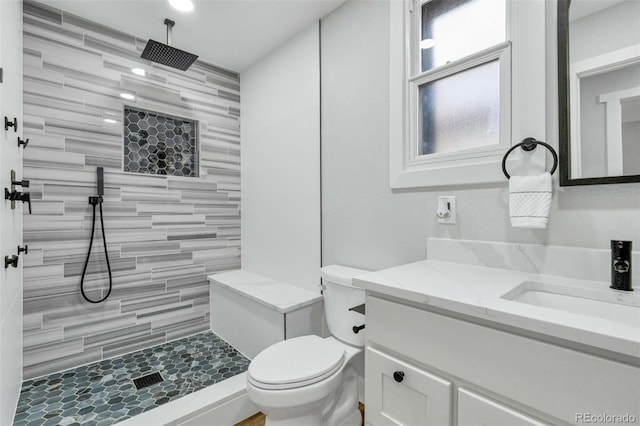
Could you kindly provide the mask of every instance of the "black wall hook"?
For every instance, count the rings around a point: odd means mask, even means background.
[[[14,267],[12,268],[17,268],[18,264],[19,257],[17,255],[13,255],[11,256],[5,256],[5,269],[6,269],[10,266]]]
[[[502,160],[502,169],[505,176],[510,180],[510,176],[506,169],[506,162],[507,158],[516,148],[520,147],[525,151],[529,152],[536,149],[537,145],[541,145],[550,151],[553,157],[554,163],[549,173],[553,175],[557,168],[558,164],[558,156],[556,152],[553,147],[546,143],[535,139],[536,138],[528,137],[521,142],[511,147],[505,154]]]
[[[29,138],[28,138],[24,140],[19,137],[17,139],[18,142],[17,143],[18,147],[23,146],[26,148],[29,142]]]
[[[9,127],[13,127],[14,128],[14,132],[17,132],[18,127],[18,123],[17,118],[15,118],[14,116],[13,121],[9,121],[8,117],[5,116],[4,119],[4,124],[5,130],[9,130]]]

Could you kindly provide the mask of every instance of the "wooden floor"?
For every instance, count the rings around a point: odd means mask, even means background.
[[[265,417],[263,413],[258,413],[236,424],[235,426],[265,426]],[[363,417],[362,423],[364,426],[364,405],[360,402],[359,407],[360,411]]]
[[[236,424],[235,426],[264,426],[265,424],[265,418],[264,414],[260,413],[258,413]]]

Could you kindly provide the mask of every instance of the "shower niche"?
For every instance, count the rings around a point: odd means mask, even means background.
[[[124,172],[191,177],[198,177],[198,121],[127,106],[124,107],[124,149],[123,168]]]

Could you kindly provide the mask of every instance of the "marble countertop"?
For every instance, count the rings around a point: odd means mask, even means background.
[[[529,281],[573,287],[579,292],[585,289],[596,290],[608,290],[608,283],[471,265],[435,260],[426,260],[357,276],[354,280],[355,285],[370,291],[480,319],[606,350],[640,359],[640,314],[636,321],[627,324],[620,322],[512,301],[501,297],[523,283]],[[617,297],[638,298],[635,293]]]

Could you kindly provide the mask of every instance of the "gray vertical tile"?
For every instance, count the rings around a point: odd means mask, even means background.
[[[239,267],[240,103],[239,74],[198,60],[189,71],[181,72],[139,59],[146,41],[43,4],[28,0],[24,1],[24,131],[31,141],[24,158],[24,177],[30,179],[34,214],[25,216],[24,239],[31,251],[24,265],[24,376],[30,378],[146,347],[207,329],[209,324],[207,271]],[[208,173],[201,178],[173,177],[123,172],[123,113],[125,104],[200,121],[199,167]],[[105,190],[103,210],[113,287],[108,301],[96,305],[85,302],[80,293],[80,278],[86,257],[92,222],[92,209],[86,199],[96,193],[95,167],[105,167]],[[102,232],[97,229],[84,286],[92,299],[104,296],[109,282],[106,272]],[[134,91],[139,98],[131,103],[120,98],[121,90]],[[149,71],[146,77],[135,76],[130,70],[137,66]],[[117,120],[115,124],[103,121],[106,117]]]

